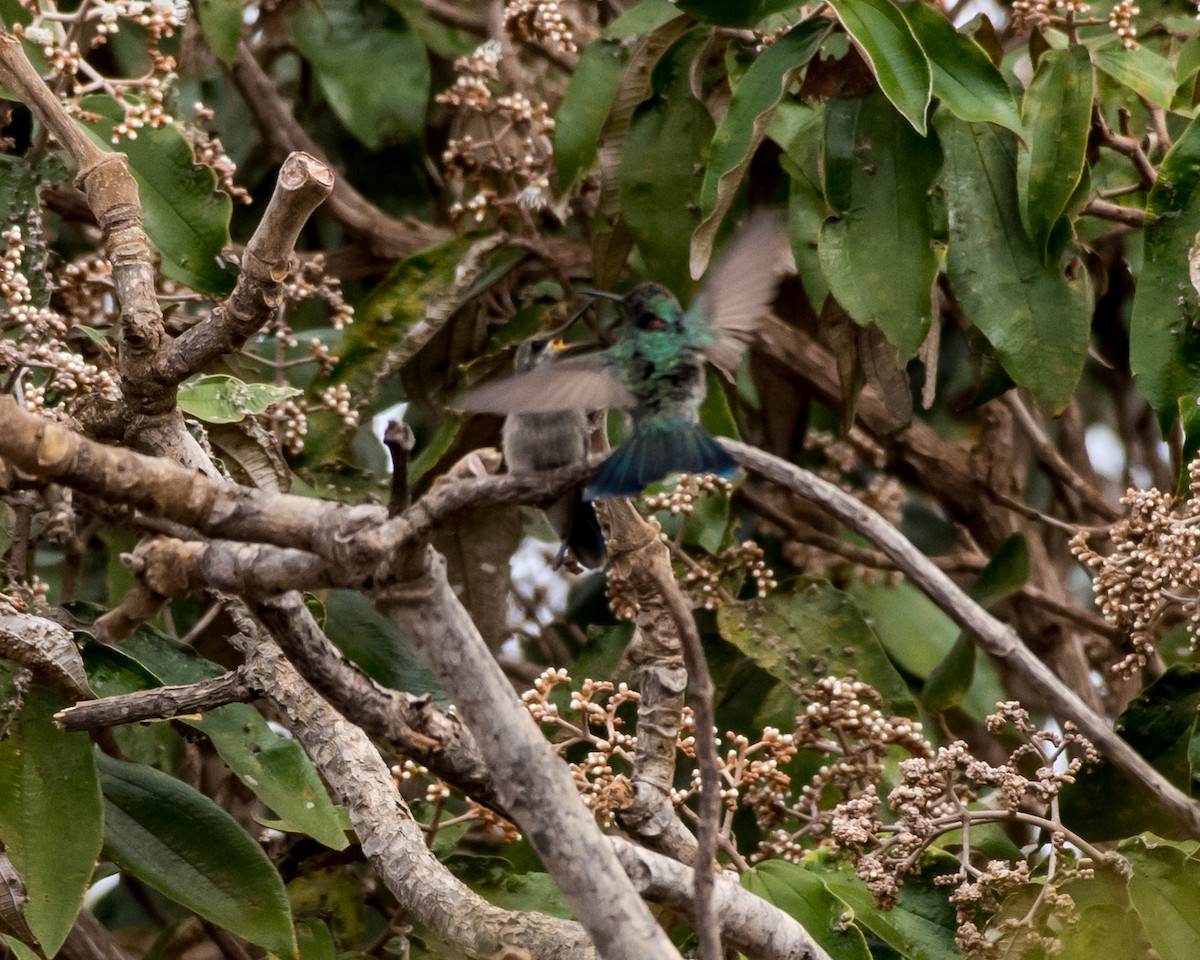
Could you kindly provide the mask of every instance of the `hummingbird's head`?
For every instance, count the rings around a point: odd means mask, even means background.
[[[683,314],[677,299],[668,289],[659,284],[647,282],[635,286],[621,301],[628,319],[638,330],[646,332],[669,330],[678,332],[681,328]]]
[[[525,341],[519,346],[514,359],[514,370],[519,373],[530,370],[537,366],[544,361],[549,361],[555,356],[570,349],[571,345],[567,344],[559,337],[552,333],[551,335],[535,337]]]

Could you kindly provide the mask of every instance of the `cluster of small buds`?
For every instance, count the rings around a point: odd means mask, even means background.
[[[226,152],[222,142],[219,138],[190,123],[180,127],[191,143],[196,162],[212,169],[217,179],[217,187],[223,191],[236,203],[247,205],[252,203],[252,197],[246,189],[236,184],[235,179],[237,168]],[[195,113],[198,120],[204,117],[211,117],[211,111],[207,110],[198,102],[195,106]]]
[[[119,144],[122,139],[136,140],[140,129],[144,128],[159,129],[174,123],[174,118],[166,109],[165,102],[170,86],[176,78],[173,58],[163,58],[166,71],[164,75],[153,74],[142,83],[141,93],[142,99],[134,101],[122,97],[121,101],[124,111],[124,118],[115,125],[110,139],[113,144]]]
[[[418,764],[414,761],[406,758],[402,764],[394,765],[391,769],[392,776],[399,782],[407,782],[417,777],[429,777],[429,772],[428,768],[422,765]]]
[[[605,582],[606,597],[609,609],[618,620],[630,622],[634,621],[640,612],[641,608],[637,586],[620,569],[610,569]]]
[[[273,407],[272,415],[283,449],[294,455],[301,453],[305,445],[304,437],[308,434],[308,418],[303,409],[291,398]]]
[[[714,610],[720,608],[726,599],[721,585],[723,580],[742,574],[750,577],[754,582],[756,596],[761,599],[778,586],[773,569],[767,565],[761,546],[753,541],[747,540],[716,555],[695,561],[680,577],[680,586],[689,592],[697,594],[705,610]]]
[[[519,89],[501,95],[496,90],[500,82],[499,62],[504,50],[498,42],[490,41],[455,63],[456,82],[437,96],[437,101],[458,108],[456,134],[448,140],[441,162],[458,196],[449,209],[451,219],[481,224],[491,216],[503,217],[515,214],[517,223],[529,226],[529,213],[550,206],[554,120],[545,101],[535,101]],[[554,3],[528,4],[550,8]],[[527,18],[511,21],[530,24]],[[519,4],[509,3],[510,10]]]
[[[1099,553],[1090,545],[1088,532],[1082,531],[1071,541],[1071,549],[1077,559],[1092,571],[1093,589],[1101,616],[1118,628],[1126,644],[1116,650],[1110,668],[1121,675],[1133,675],[1155,657],[1155,645],[1166,629],[1178,622],[1184,622],[1194,647],[1200,622],[1200,563],[1200,500],[1179,498],[1152,488],[1147,490],[1130,489],[1121,501],[1129,513],[1108,531],[1111,549],[1107,555]],[[1200,459],[1188,465],[1193,491],[1200,491]]]
[[[119,316],[119,306],[114,293],[111,265],[105,257],[95,253],[67,263],[56,278],[54,300],[63,314],[71,317],[77,322],[96,328],[102,328],[116,323]]]
[[[333,412],[340,417],[345,429],[355,429],[359,425],[360,419],[359,411],[352,406],[352,396],[349,387],[345,384],[338,384],[325,388],[319,395],[320,402],[324,408]]]
[[[1109,13],[1108,24],[1116,33],[1125,49],[1131,49],[1137,46],[1137,29],[1133,22],[1134,18],[1140,14],[1140,10],[1132,0],[1118,0]]]
[[[330,312],[330,326],[339,331],[352,324],[354,319],[354,308],[345,300],[339,279],[326,274],[324,255],[313,255],[296,262],[283,287],[284,302],[289,306],[312,300],[323,300],[328,307]]]
[[[643,495],[641,502],[647,512],[652,513],[667,511],[674,515],[690,516],[694,512],[697,499],[710,495],[718,495],[727,496],[731,494],[734,486],[732,480],[713,474],[688,474],[680,477],[672,489],[660,493]]]
[[[318,375],[324,377],[329,376],[335,369],[338,359],[319,338],[314,337],[309,339],[309,346],[312,360],[318,364]]]
[[[577,49],[572,28],[565,18],[557,0],[507,0],[504,12],[505,30],[515,39],[532,43],[540,43],[561,53],[574,53]]]

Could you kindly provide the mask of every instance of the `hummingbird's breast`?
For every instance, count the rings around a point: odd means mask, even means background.
[[[635,417],[641,419],[663,413],[683,416],[692,421],[697,420],[699,407],[704,397],[706,387],[703,356],[691,347],[655,343],[648,337],[643,337],[643,345],[649,349],[634,350],[625,372],[626,385],[638,401]]]

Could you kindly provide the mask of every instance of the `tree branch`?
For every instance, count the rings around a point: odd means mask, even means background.
[[[258,693],[246,682],[244,669],[239,669],[192,684],[164,686],[80,703],[57,712],[53,717],[60,728],[67,731],[89,730],[154,719],[167,720],[182,715],[199,713],[231,703],[251,702]]]
[[[1060,719],[1072,722],[1126,777],[1145,786],[1158,808],[1192,835],[1200,838],[1200,806],[1167,780],[1112,730],[1106,721],[1092,710],[1025,646],[1015,630],[991,616],[882,517],[845,491],[805,470],[742,443],[722,439],[722,444],[744,467],[816,503],[881,550],[963,629],[971,633],[990,656],[1010,670],[1019,671],[1042,695]]]

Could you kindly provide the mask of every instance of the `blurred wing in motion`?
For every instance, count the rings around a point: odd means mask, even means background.
[[[772,212],[755,214],[737,235],[720,261],[707,275],[700,291],[688,312],[716,335],[717,339],[706,351],[708,359],[730,380],[742,354],[752,339],[756,328],[772,303],[780,278],[796,270],[783,217]]]
[[[468,412],[505,414],[516,413],[547,413],[570,409],[581,410],[595,410],[611,408],[632,408],[636,401],[611,368],[604,366],[601,357],[591,356],[542,364],[530,371],[493,384],[487,384],[469,392],[462,407]]]

